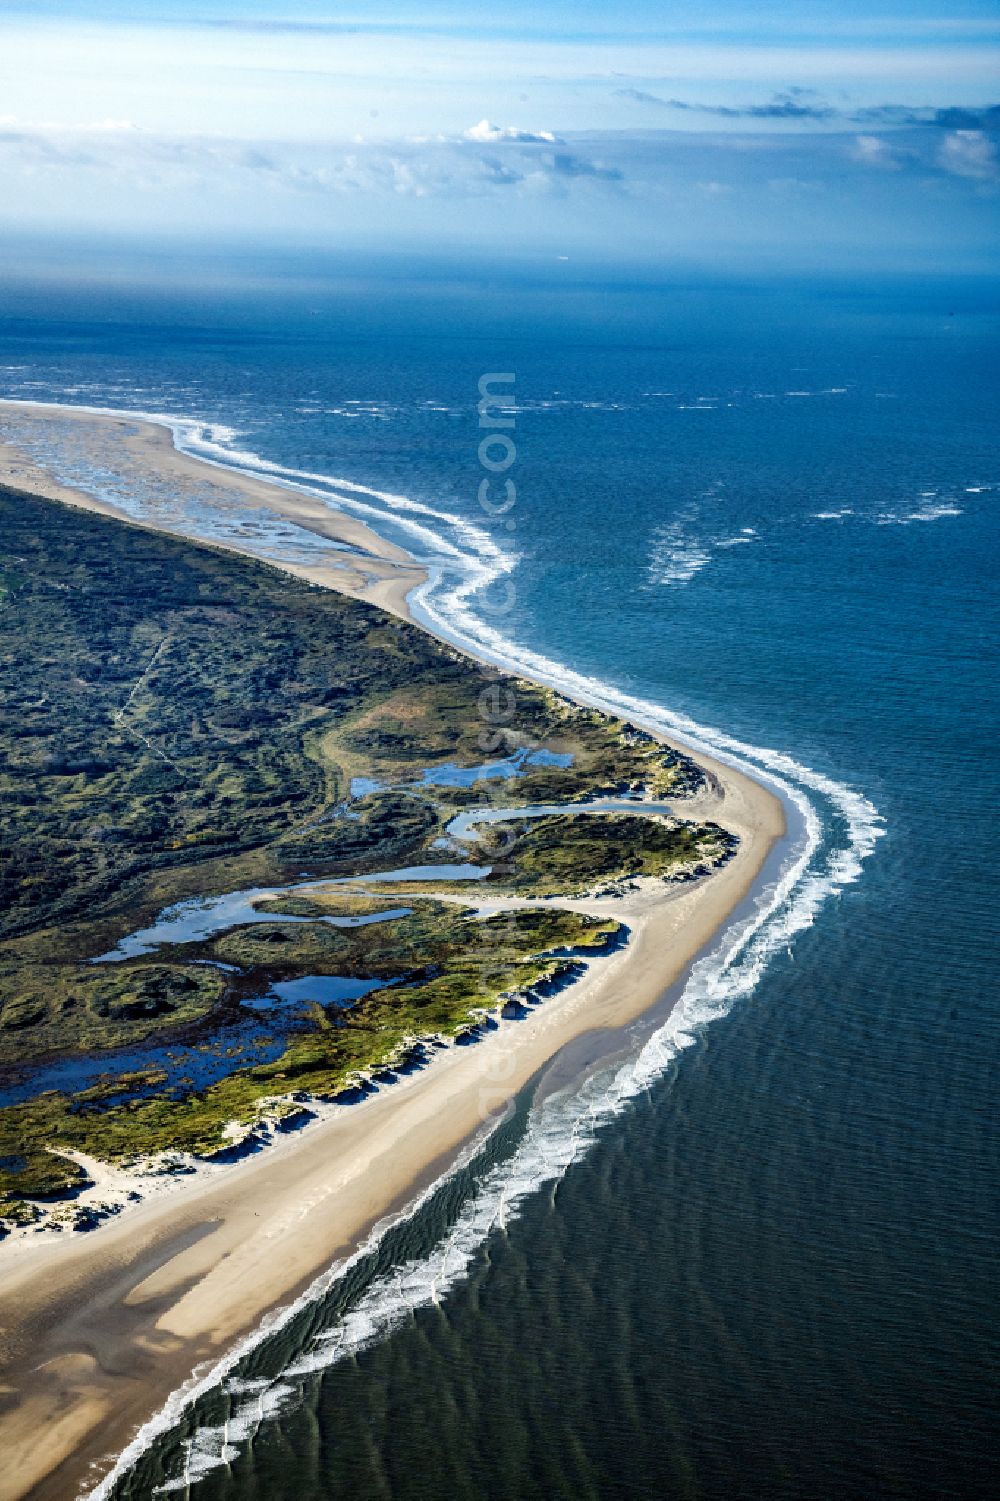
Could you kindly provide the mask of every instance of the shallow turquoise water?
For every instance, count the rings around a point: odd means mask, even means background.
[[[398,537],[441,562],[443,582],[427,602],[467,632],[477,619],[517,646],[794,761],[868,798],[884,821],[884,838],[860,840],[867,813],[804,781],[823,834],[798,892],[816,900],[742,979],[736,966],[702,995],[690,1047],[660,1046],[623,1085],[612,1070],[541,1105],[530,1097],[475,1162],[237,1373],[162,1437],[115,1495],[136,1497],[208,1470],[193,1494],[211,1501],[485,1497],[968,1498],[986,1491],[995,1343],[989,1284],[995,1217],[991,1069],[998,1033],[990,826],[997,800],[995,614],[998,496],[996,309],[981,287],[912,284],[563,290],[501,282],[423,292],[344,289],[205,304],[108,296],[84,324],[69,293],[25,291],[2,336],[4,393],[124,406],[226,424],[220,447],[405,497],[479,531],[353,492]],[[516,371],[517,507],[493,520],[478,509],[477,378],[489,371]],[[469,557],[499,576],[461,617]],[[493,612],[505,577],[515,586],[512,609]],[[408,516],[430,535],[398,530]]]

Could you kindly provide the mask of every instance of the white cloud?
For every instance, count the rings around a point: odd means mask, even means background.
[[[579,180],[617,185],[624,178],[621,170],[565,149],[551,149],[557,141],[551,134],[504,133],[499,139],[513,149],[497,153],[474,149],[460,139],[369,142],[359,135],[349,142],[246,141],[222,136],[160,134],[139,130],[125,121],[107,121],[84,126],[57,127],[0,117],[0,168],[37,180],[40,174],[100,177],[109,185],[157,193],[218,187],[231,192],[264,187],[279,193],[474,198],[499,191],[564,194]],[[551,148],[543,151],[520,149],[527,145]]]
[[[887,262],[911,251],[893,238],[901,227],[917,247],[951,243],[957,230],[976,256],[989,241],[990,195],[995,193],[993,150],[977,130],[942,127],[868,136],[765,134],[735,137],[715,132],[591,130],[553,142],[538,130],[526,141],[486,119],[483,142],[462,132],[482,107],[481,94],[455,118],[448,133],[422,139],[363,128],[321,138],[284,133],[248,139],[237,128],[219,133],[136,128],[114,109],[73,112],[73,125],[54,126],[47,107],[32,121],[0,117],[0,192],[6,223],[168,223],[201,231],[207,201],[218,210],[214,221],[227,226],[266,223],[283,233],[308,235],[337,224],[357,233],[406,226],[406,233],[486,235],[506,213],[526,237],[537,234],[553,250],[584,244],[619,245],[618,223],[636,245],[696,245],[698,254],[726,256],[734,243],[760,246],[768,256],[810,255],[815,244],[834,257],[842,244],[876,246]],[[896,169],[880,171],[883,139],[891,146]],[[527,123],[555,118],[539,110]],[[519,120],[517,113],[497,113],[500,121]]]
[[[851,151],[852,157],[858,162],[866,166],[884,170],[899,170],[901,164],[892,146],[882,137],[875,135],[857,135]]]
[[[484,144],[493,144],[501,142],[535,143],[544,144],[558,144],[558,136],[548,131],[532,132],[511,126],[501,127],[485,118],[463,132],[463,140]]]
[[[955,175],[983,182],[1000,180],[1000,165],[995,144],[982,130],[955,130],[946,136],[938,151],[938,163],[946,171]]]

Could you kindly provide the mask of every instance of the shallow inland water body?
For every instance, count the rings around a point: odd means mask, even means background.
[[[461,552],[477,550],[477,381],[485,368],[517,368],[517,445],[525,482],[517,515],[516,610],[504,624],[527,665],[530,652],[780,754],[868,796],[887,828],[857,879],[822,901],[734,1005],[719,994],[717,1020],[589,1138],[586,1117],[571,1127],[583,1149],[566,1164],[570,1123],[524,1102],[489,1150],[511,1164],[481,1235],[453,1233],[475,1188],[454,1181],[321,1311],[312,1309],[245,1373],[262,1395],[252,1421],[235,1392],[200,1407],[202,1437],[225,1458],[190,1490],[207,1501],[420,1501],[631,1497],[691,1501],[976,1501],[991,1489],[991,1395],[998,1354],[990,1288],[998,1217],[983,1176],[996,1148],[990,1063],[999,1034],[987,835],[1000,788],[992,701],[998,487],[996,293],[977,279],[855,277],[816,283],[553,286],[540,279],[436,287],[327,288],[327,296],[261,291],[253,306],[217,297],[209,323],[197,299],[100,296],[103,323],[69,322],[59,294],[38,286],[24,320],[5,331],[6,393],[132,405],[227,426],[239,451],[294,469],[361,486],[390,538],[417,547],[392,494],[430,508],[417,519]],[[118,1495],[144,1500],[185,1473],[185,1424],[163,1437]],[[423,540],[455,629],[472,630],[442,546]],[[311,1335],[332,1331],[348,1356],[295,1378],[280,1373],[316,1354]],[[845,812],[816,795],[828,848],[846,850]],[[372,410],[342,419],[345,391]],[[296,1388],[283,1408],[271,1382]]]

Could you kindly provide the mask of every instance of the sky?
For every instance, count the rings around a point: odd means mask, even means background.
[[[344,249],[485,251],[553,260],[981,270],[993,263],[1000,203],[1000,5],[979,0],[716,0],[615,0],[521,0],[337,5],[308,0],[5,0],[0,15],[0,222],[7,237],[34,235],[52,243],[95,232],[138,239]]]

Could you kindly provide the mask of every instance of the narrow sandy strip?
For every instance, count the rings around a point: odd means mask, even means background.
[[[683,805],[685,817],[715,817],[742,840],[735,858],[709,879],[687,887],[646,888],[624,900],[588,900],[585,909],[621,918],[633,931],[628,947],[591,965],[583,979],[472,1047],[444,1049],[429,1068],[403,1080],[357,1107],[346,1107],[225,1173],[201,1177],[140,1205],[91,1234],[43,1241],[10,1256],[0,1247],[0,1501],[24,1497],[65,1501],[106,1468],[135,1432],[198,1367],[216,1360],[270,1311],[289,1302],[332,1262],[349,1253],[386,1214],[408,1202],[504,1104],[571,1040],[596,1028],[621,1026],[651,1008],[747,895],[784,823],[782,805],[767,789],[727,766],[697,756],[714,780],[711,791]],[[143,428],[140,462],[182,466],[176,472],[203,485],[206,467],[175,452],[168,433],[154,426],[79,414],[83,442],[89,420]],[[382,567],[378,585],[405,614],[404,596],[421,571],[370,533],[362,543]],[[0,476],[7,483],[116,515],[114,508],[36,478],[35,467],[8,448]],[[232,476],[234,515],[243,494],[292,518],[301,504],[315,524],[311,503],[273,486]],[[313,581],[371,599],[373,584],[347,588],[340,569],[328,567]],[[318,506],[329,525],[359,525]]]
[[[265,560],[311,582],[372,603],[410,620],[405,596],[426,577],[425,571],[404,551],[358,520],[302,493],[219,466],[209,465],[177,450],[168,427],[115,414],[104,416],[69,407],[46,407],[0,399],[0,484],[165,532],[205,541],[184,527],[184,496],[210,495],[213,512],[237,525],[248,508],[261,508],[305,531],[338,543],[351,550],[305,563],[269,556]],[[16,437],[29,425],[40,435],[71,422],[79,436],[73,445],[83,459],[95,455],[111,440],[124,458],[139,490],[152,479],[158,488],[166,480],[174,487],[174,496],[149,503],[149,513],[139,523],[120,506],[63,483],[19,444]],[[211,545],[259,558],[263,554],[247,542],[212,538]]]

